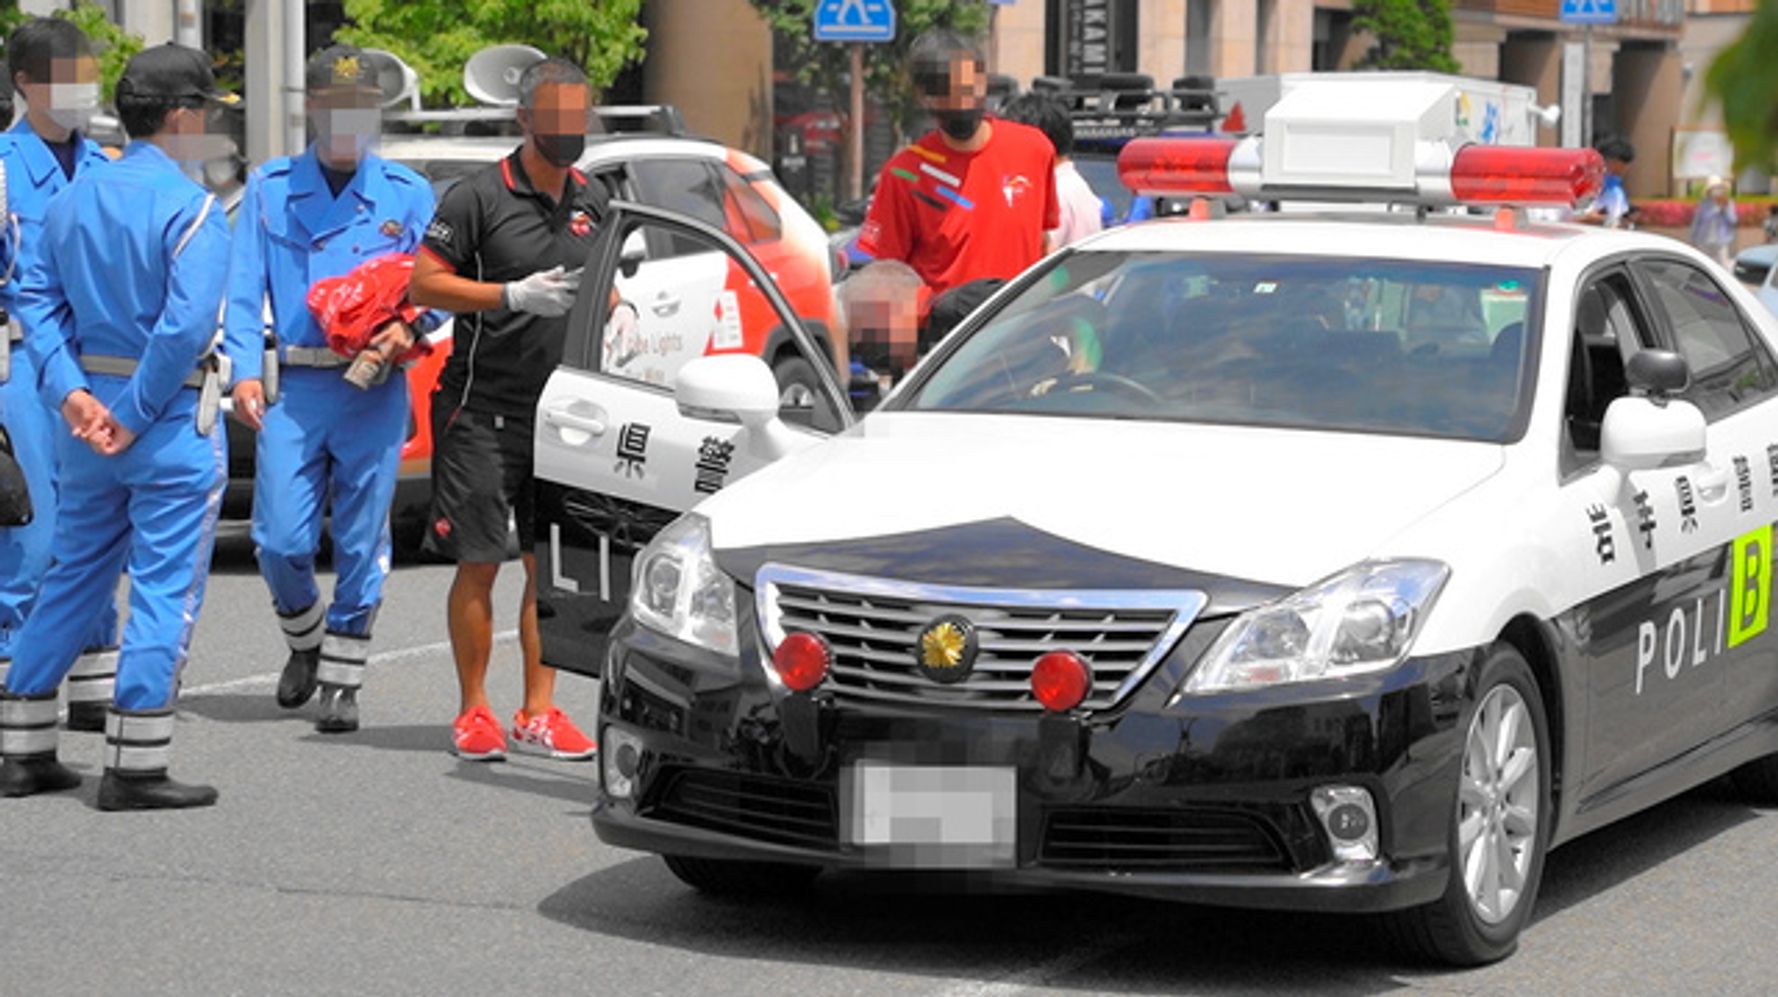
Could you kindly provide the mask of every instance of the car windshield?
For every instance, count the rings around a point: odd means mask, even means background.
[[[1276,255],[1138,253],[1097,251],[1066,255],[976,329],[917,384],[901,407],[914,410],[1019,413],[1307,428],[1505,441],[1518,433],[1527,399],[1524,354],[1542,277],[1536,269],[1449,263]]]

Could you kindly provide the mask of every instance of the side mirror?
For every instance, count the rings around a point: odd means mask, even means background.
[[[674,391],[675,401],[680,414],[688,418],[741,424],[746,430],[744,444],[764,460],[775,460],[789,452],[790,431],[779,418],[780,391],[772,371],[761,358],[750,354],[719,354],[692,359],[678,371]]]
[[[1682,392],[1690,385],[1689,366],[1679,354],[1669,350],[1644,349],[1631,356],[1625,368],[1626,379],[1630,387],[1641,391],[1655,399],[1663,399]]]
[[[1601,455],[1606,464],[1624,471],[1647,470],[1669,465],[1695,463],[1705,459],[1707,435],[1706,419],[1697,407],[1685,401],[1626,396],[1615,399],[1607,409],[1601,432]]]
[[[626,279],[633,279],[647,256],[645,237],[639,229],[631,232],[625,239],[621,247],[618,268],[621,275]]]

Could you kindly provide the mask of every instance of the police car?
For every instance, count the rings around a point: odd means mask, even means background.
[[[1530,920],[1549,850],[1725,772],[1758,800],[1778,800],[1778,636],[1771,627],[1773,521],[1778,519],[1778,322],[1720,268],[1684,244],[1648,234],[1530,223],[1522,206],[1582,203],[1601,187],[1603,166],[1593,151],[1459,145],[1450,139],[1455,87],[1427,80],[1304,86],[1271,108],[1259,136],[1142,139],[1122,154],[1125,182],[1158,195],[1394,204],[1396,210],[1166,219],[1113,231],[1051,257],[1006,287],[925,358],[878,410],[856,424],[829,379],[812,425],[783,420],[771,374],[755,356],[718,354],[686,362],[667,386],[605,372],[608,286],[624,294],[621,245],[629,232],[663,233],[725,251],[796,322],[761,266],[713,226],[628,204],[591,258],[565,364],[550,380],[536,420],[546,661],[603,676],[596,832],[604,842],[661,854],[679,878],[705,891],[787,890],[828,869],[969,868],[1027,884],[1246,906],[1378,913],[1414,949],[1458,965],[1503,958]]]

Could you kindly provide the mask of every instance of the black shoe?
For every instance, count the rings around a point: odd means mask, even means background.
[[[316,731],[323,733],[346,733],[356,731],[359,727],[359,712],[356,700],[357,689],[324,683],[321,687],[321,712],[315,723]]]
[[[60,763],[53,757],[23,759],[9,758],[0,763],[0,796],[12,798],[29,796],[43,793],[67,791],[78,787],[82,780],[78,774]]]
[[[214,787],[179,783],[163,775],[145,776],[124,775],[112,769],[107,769],[102,779],[97,798],[97,808],[107,811],[180,809],[210,806],[216,802],[219,794]]]
[[[79,702],[68,704],[68,714],[65,726],[69,731],[90,732],[103,732],[109,704],[98,702]]]
[[[321,651],[317,648],[303,651],[292,651],[281,674],[276,695],[278,704],[285,709],[295,709],[304,705],[314,694],[318,685],[316,675]]]

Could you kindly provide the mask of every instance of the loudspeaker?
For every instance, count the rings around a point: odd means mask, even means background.
[[[418,76],[415,70],[393,53],[381,49],[367,48],[362,50],[363,54],[371,60],[376,72],[376,85],[382,94],[381,107],[388,108],[408,101],[418,111]]]
[[[547,56],[541,51],[528,45],[511,44],[494,46],[478,51],[467,62],[464,69],[464,86],[469,95],[484,105],[509,107],[518,105],[520,101],[518,83],[524,71]]]

